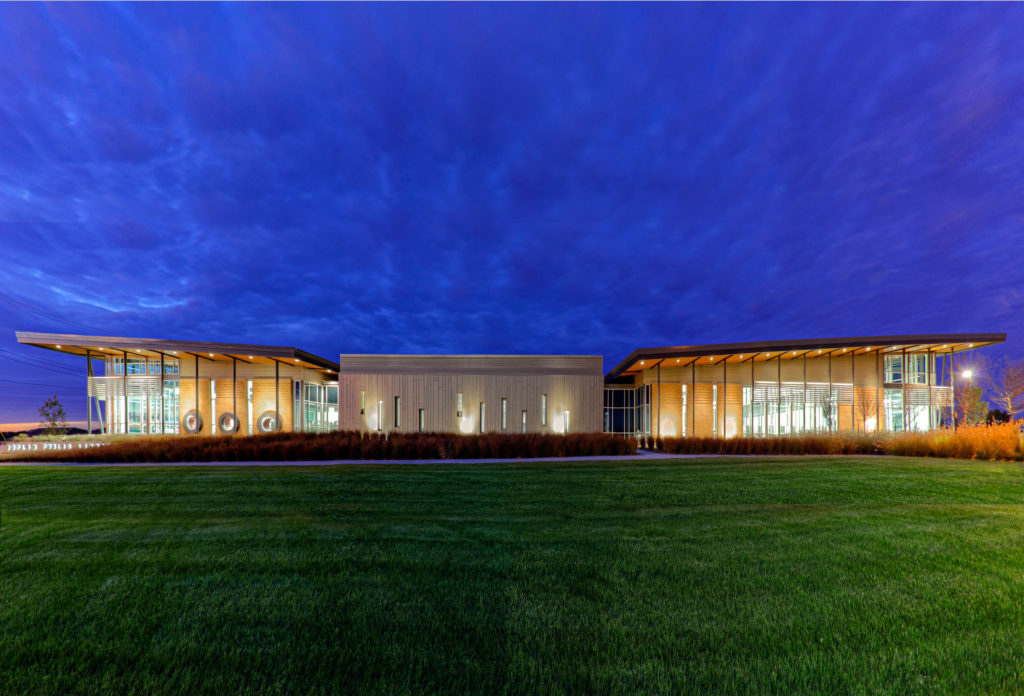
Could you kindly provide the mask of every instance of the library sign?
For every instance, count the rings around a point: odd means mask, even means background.
[[[0,442],[0,455],[7,454],[33,454],[51,452],[62,452],[106,446],[111,443],[91,442]]]

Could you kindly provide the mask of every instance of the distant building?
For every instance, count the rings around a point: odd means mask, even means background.
[[[604,376],[601,356],[415,355],[341,355],[338,363],[291,347],[17,332],[18,342],[86,357],[90,427],[95,420],[105,432],[225,434],[286,431],[325,432],[339,429],[372,432],[607,432],[630,436],[771,436],[805,432],[927,430],[949,422],[952,413],[957,354],[1005,341],[1005,333],[881,336],[648,348],[636,350]],[[104,375],[92,374],[95,360],[104,361]]]

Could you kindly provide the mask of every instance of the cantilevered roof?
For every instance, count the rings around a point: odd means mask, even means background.
[[[121,357],[126,351],[130,356],[157,357],[161,355],[180,358],[195,356],[209,360],[223,360],[236,358],[244,362],[268,363],[276,361],[335,372],[340,368],[337,363],[293,347],[275,346],[234,343],[187,341],[144,338],[109,337],[23,332],[15,332],[19,343],[76,355],[85,356],[87,352],[97,357],[104,356]]]
[[[1005,342],[1006,333],[945,334],[872,336],[787,340],[649,348],[641,348],[632,352],[606,375],[606,380],[611,380],[662,364],[687,366],[698,359],[709,358],[716,364],[723,362],[743,362],[776,359],[792,359],[831,354],[857,354],[902,352],[905,348],[908,353],[957,352]]]

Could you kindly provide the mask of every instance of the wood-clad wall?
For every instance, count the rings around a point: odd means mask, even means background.
[[[274,379],[253,379],[253,433],[259,433],[256,424],[258,418],[266,411],[275,411]],[[292,379],[280,379],[278,394],[279,415],[281,422],[281,431],[290,433],[293,429],[294,388]]]
[[[210,380],[201,378],[198,381],[199,396],[198,409],[203,421],[203,426],[199,434],[207,435],[216,432],[216,423],[211,423]],[[179,413],[181,420],[190,411],[196,409],[196,379],[179,379]],[[185,433],[183,424],[179,423],[180,433]]]
[[[199,409],[204,422],[201,434],[207,435],[218,434],[217,426],[220,416],[234,410],[230,380],[215,379],[217,398],[217,409],[216,418],[211,422],[213,417],[210,396],[210,379],[199,378]],[[256,418],[265,411],[274,411],[274,379],[265,377],[253,380],[253,433],[257,435]],[[281,378],[279,385],[281,431],[288,432],[293,431],[293,409],[294,389],[292,380]],[[235,415],[239,422],[238,434],[247,434],[248,428],[247,379],[239,378],[236,383],[237,411]],[[179,407],[180,417],[184,418],[185,414],[195,408],[195,381],[192,377],[179,380]],[[182,433],[186,432],[180,422]]]
[[[380,366],[388,368],[387,372],[352,372],[377,367],[372,356],[342,356],[339,378],[339,429],[348,430],[416,432],[419,427],[419,410],[423,409],[425,431],[480,433],[481,404],[485,404],[484,432],[501,432],[501,402],[507,400],[507,420],[504,432],[521,433],[522,411],[527,411],[526,432],[563,432],[565,411],[569,412],[569,432],[601,432],[603,425],[603,380],[600,357],[522,356],[378,356]],[[541,424],[542,394],[547,394],[547,424]],[[463,393],[463,417],[457,417],[457,395]],[[395,423],[395,396],[400,397],[398,427]],[[361,392],[365,392],[366,412],[360,414]],[[469,374],[460,372],[463,367],[491,374]],[[556,374],[560,368],[571,374]],[[519,374],[502,373],[514,370]]]

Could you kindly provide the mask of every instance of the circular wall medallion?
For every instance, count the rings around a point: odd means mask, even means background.
[[[203,420],[201,415],[195,410],[189,410],[182,418],[182,428],[186,433],[193,434],[197,434],[201,432],[203,428]]]
[[[257,428],[260,433],[272,433],[278,431],[280,428],[280,420],[276,412],[272,411],[266,411],[261,414],[257,420]]]
[[[224,412],[218,420],[218,425],[220,432],[227,434],[233,434],[237,432],[239,428],[239,423],[234,413],[228,412]]]

